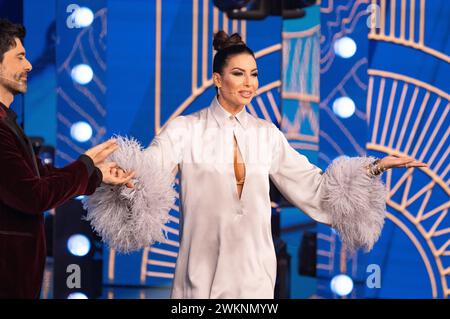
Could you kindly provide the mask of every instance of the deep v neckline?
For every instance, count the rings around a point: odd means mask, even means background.
[[[247,173],[246,166],[238,140],[235,133],[233,135],[233,156],[234,178],[235,190],[238,200],[241,200],[246,182]]]

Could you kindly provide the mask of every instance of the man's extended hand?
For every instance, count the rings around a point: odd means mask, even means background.
[[[103,175],[103,182],[107,184],[114,185],[121,185],[125,184],[129,188],[133,188],[134,186],[131,180],[135,175],[135,172],[129,172],[127,173],[120,168],[115,162],[107,162],[96,165],[101,171]]]
[[[103,143],[99,144],[88,150],[84,153],[86,155],[90,157],[93,161],[95,166],[98,166],[98,164],[103,163],[104,160],[111,154],[118,149],[117,141],[115,139],[111,139]]]

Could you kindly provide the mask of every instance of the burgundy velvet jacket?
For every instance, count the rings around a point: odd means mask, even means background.
[[[87,156],[83,156],[64,168],[58,168],[48,165],[42,165],[40,160],[34,155],[31,145],[21,129],[15,123],[15,113],[0,103],[0,253],[0,298],[39,298],[45,264],[46,252],[43,212],[60,205],[74,196],[92,194],[101,182],[102,178],[101,173]]]

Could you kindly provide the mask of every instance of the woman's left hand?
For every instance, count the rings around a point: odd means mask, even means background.
[[[96,166],[101,170],[103,177],[102,181],[106,184],[113,185],[125,185],[129,188],[134,188],[134,183],[130,180],[135,176],[135,172],[131,172],[127,173],[114,162],[104,162]]]
[[[383,167],[387,170],[393,168],[402,168],[421,167],[425,167],[429,166],[427,164],[420,161],[418,161],[411,157],[405,156],[394,156],[390,155],[381,159],[379,163],[381,167]]]

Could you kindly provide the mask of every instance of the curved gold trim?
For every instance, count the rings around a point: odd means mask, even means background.
[[[257,52],[255,52],[255,56],[257,59],[269,54],[270,54],[277,51],[281,50],[282,46],[281,44],[275,44],[273,45],[268,47],[260,50]]]
[[[108,269],[108,280],[110,281],[114,281],[115,275],[115,250],[111,248],[109,250],[108,262],[109,260]]]
[[[450,63],[450,56],[446,55],[446,54],[431,48],[418,43],[414,42],[410,40],[403,39],[390,36],[385,36],[377,34],[369,34],[368,39],[373,40],[388,42],[402,45],[407,47],[411,47],[418,50],[422,51],[428,54],[444,61],[448,63]]]
[[[147,268],[148,256],[151,248],[147,247],[145,248],[144,248],[142,253],[141,268],[140,280],[142,284],[145,284],[146,278]]]
[[[450,95],[442,90],[427,83],[417,79],[402,74],[376,69],[368,69],[368,74],[373,76],[377,76],[394,79],[414,84],[415,85],[430,91],[448,100],[450,100]]]
[[[283,92],[282,94],[282,98],[285,99],[293,99],[301,101],[310,102],[320,103],[320,98],[319,96],[309,95],[303,93]]]
[[[320,31],[320,24],[309,29],[301,31],[291,32],[282,32],[282,39],[288,39],[297,38],[301,38],[310,36],[315,33],[319,31]]]
[[[161,278],[172,279],[174,278],[174,274],[170,273],[158,272],[152,271],[150,271],[146,273],[146,276],[151,277],[156,277]]]
[[[175,268],[176,264],[175,262],[170,262],[157,260],[153,259],[149,259],[147,263],[149,265],[161,266],[162,267]]]
[[[325,14],[333,12],[334,7],[333,0],[329,0],[328,6],[326,8],[322,7],[320,8],[320,12]],[[321,6],[321,0],[318,0],[318,1],[317,5]]]
[[[276,104],[273,94],[269,91],[268,93],[267,91],[267,97],[269,100],[269,102],[274,113],[278,123],[281,123],[281,119],[282,117],[280,113],[280,111],[277,105]]]
[[[397,4],[396,0],[391,0],[390,19],[389,17],[390,29],[389,34],[386,36],[385,27],[385,22],[388,18],[386,14],[386,0],[381,0],[380,27],[378,31],[373,24],[367,38],[371,40],[384,41],[394,43],[413,48],[424,52],[448,63],[450,63],[450,56],[444,53],[426,46],[424,45],[425,27],[425,18],[426,4],[425,0],[420,0],[420,7],[418,11],[418,39],[416,40],[415,32],[416,10],[416,0],[410,0],[409,13],[409,30],[408,39],[405,38],[406,22],[406,12],[407,14],[406,0],[402,0],[400,6],[400,33],[398,37],[395,33],[396,16],[395,12]],[[376,4],[376,1],[372,0],[372,4]]]
[[[399,219],[392,214],[386,211],[386,217],[392,221],[396,225],[409,237],[411,241],[415,246],[424,262],[426,268],[429,276],[430,282],[432,289],[433,298],[437,298],[437,286],[435,277],[432,269],[431,264],[422,246],[418,240],[414,235],[408,228],[407,226],[402,223]]]
[[[394,209],[403,214],[412,225],[414,225],[427,244],[435,260],[441,280],[442,287],[445,297],[448,297],[450,291],[447,287],[447,282],[445,277],[450,268],[444,269],[442,261],[440,259],[441,256],[445,255],[447,246],[450,245],[450,239],[438,249],[436,247],[432,239],[432,238],[436,236],[436,230],[448,212],[449,203],[445,203],[434,209],[423,216],[424,205],[428,200],[431,195],[431,189],[429,189],[418,214],[415,218],[406,208],[414,196],[408,200],[405,196],[402,196],[402,203],[399,204],[391,200],[393,190],[388,196],[387,203]],[[433,185],[428,184],[425,188],[433,188],[434,184],[438,184],[445,191],[450,195],[450,189],[439,176],[427,167],[418,168],[425,172],[432,180]],[[407,155],[397,150],[390,149],[384,146],[372,144],[368,143],[366,147],[369,149],[378,151],[393,155]],[[441,214],[430,230],[427,232],[420,222],[438,213]],[[410,168],[401,179],[403,181],[411,176],[412,172]],[[445,233],[448,229],[441,230],[439,231]],[[406,182],[412,183],[412,179]],[[396,187],[400,182],[402,181],[398,181]],[[388,170],[388,178],[390,172]],[[390,181],[388,186],[386,187],[390,187]]]
[[[397,87],[397,83],[399,83],[395,80],[394,80],[391,90],[388,107],[388,111],[384,122],[381,140],[380,144],[384,145],[385,143],[386,138],[388,129],[388,124],[390,121],[391,115],[393,108],[393,104],[396,93]]]
[[[280,80],[276,80],[276,81],[270,83],[264,86],[259,88],[256,93],[259,95],[265,92],[269,91],[274,88],[277,87],[281,86],[281,82]]]

